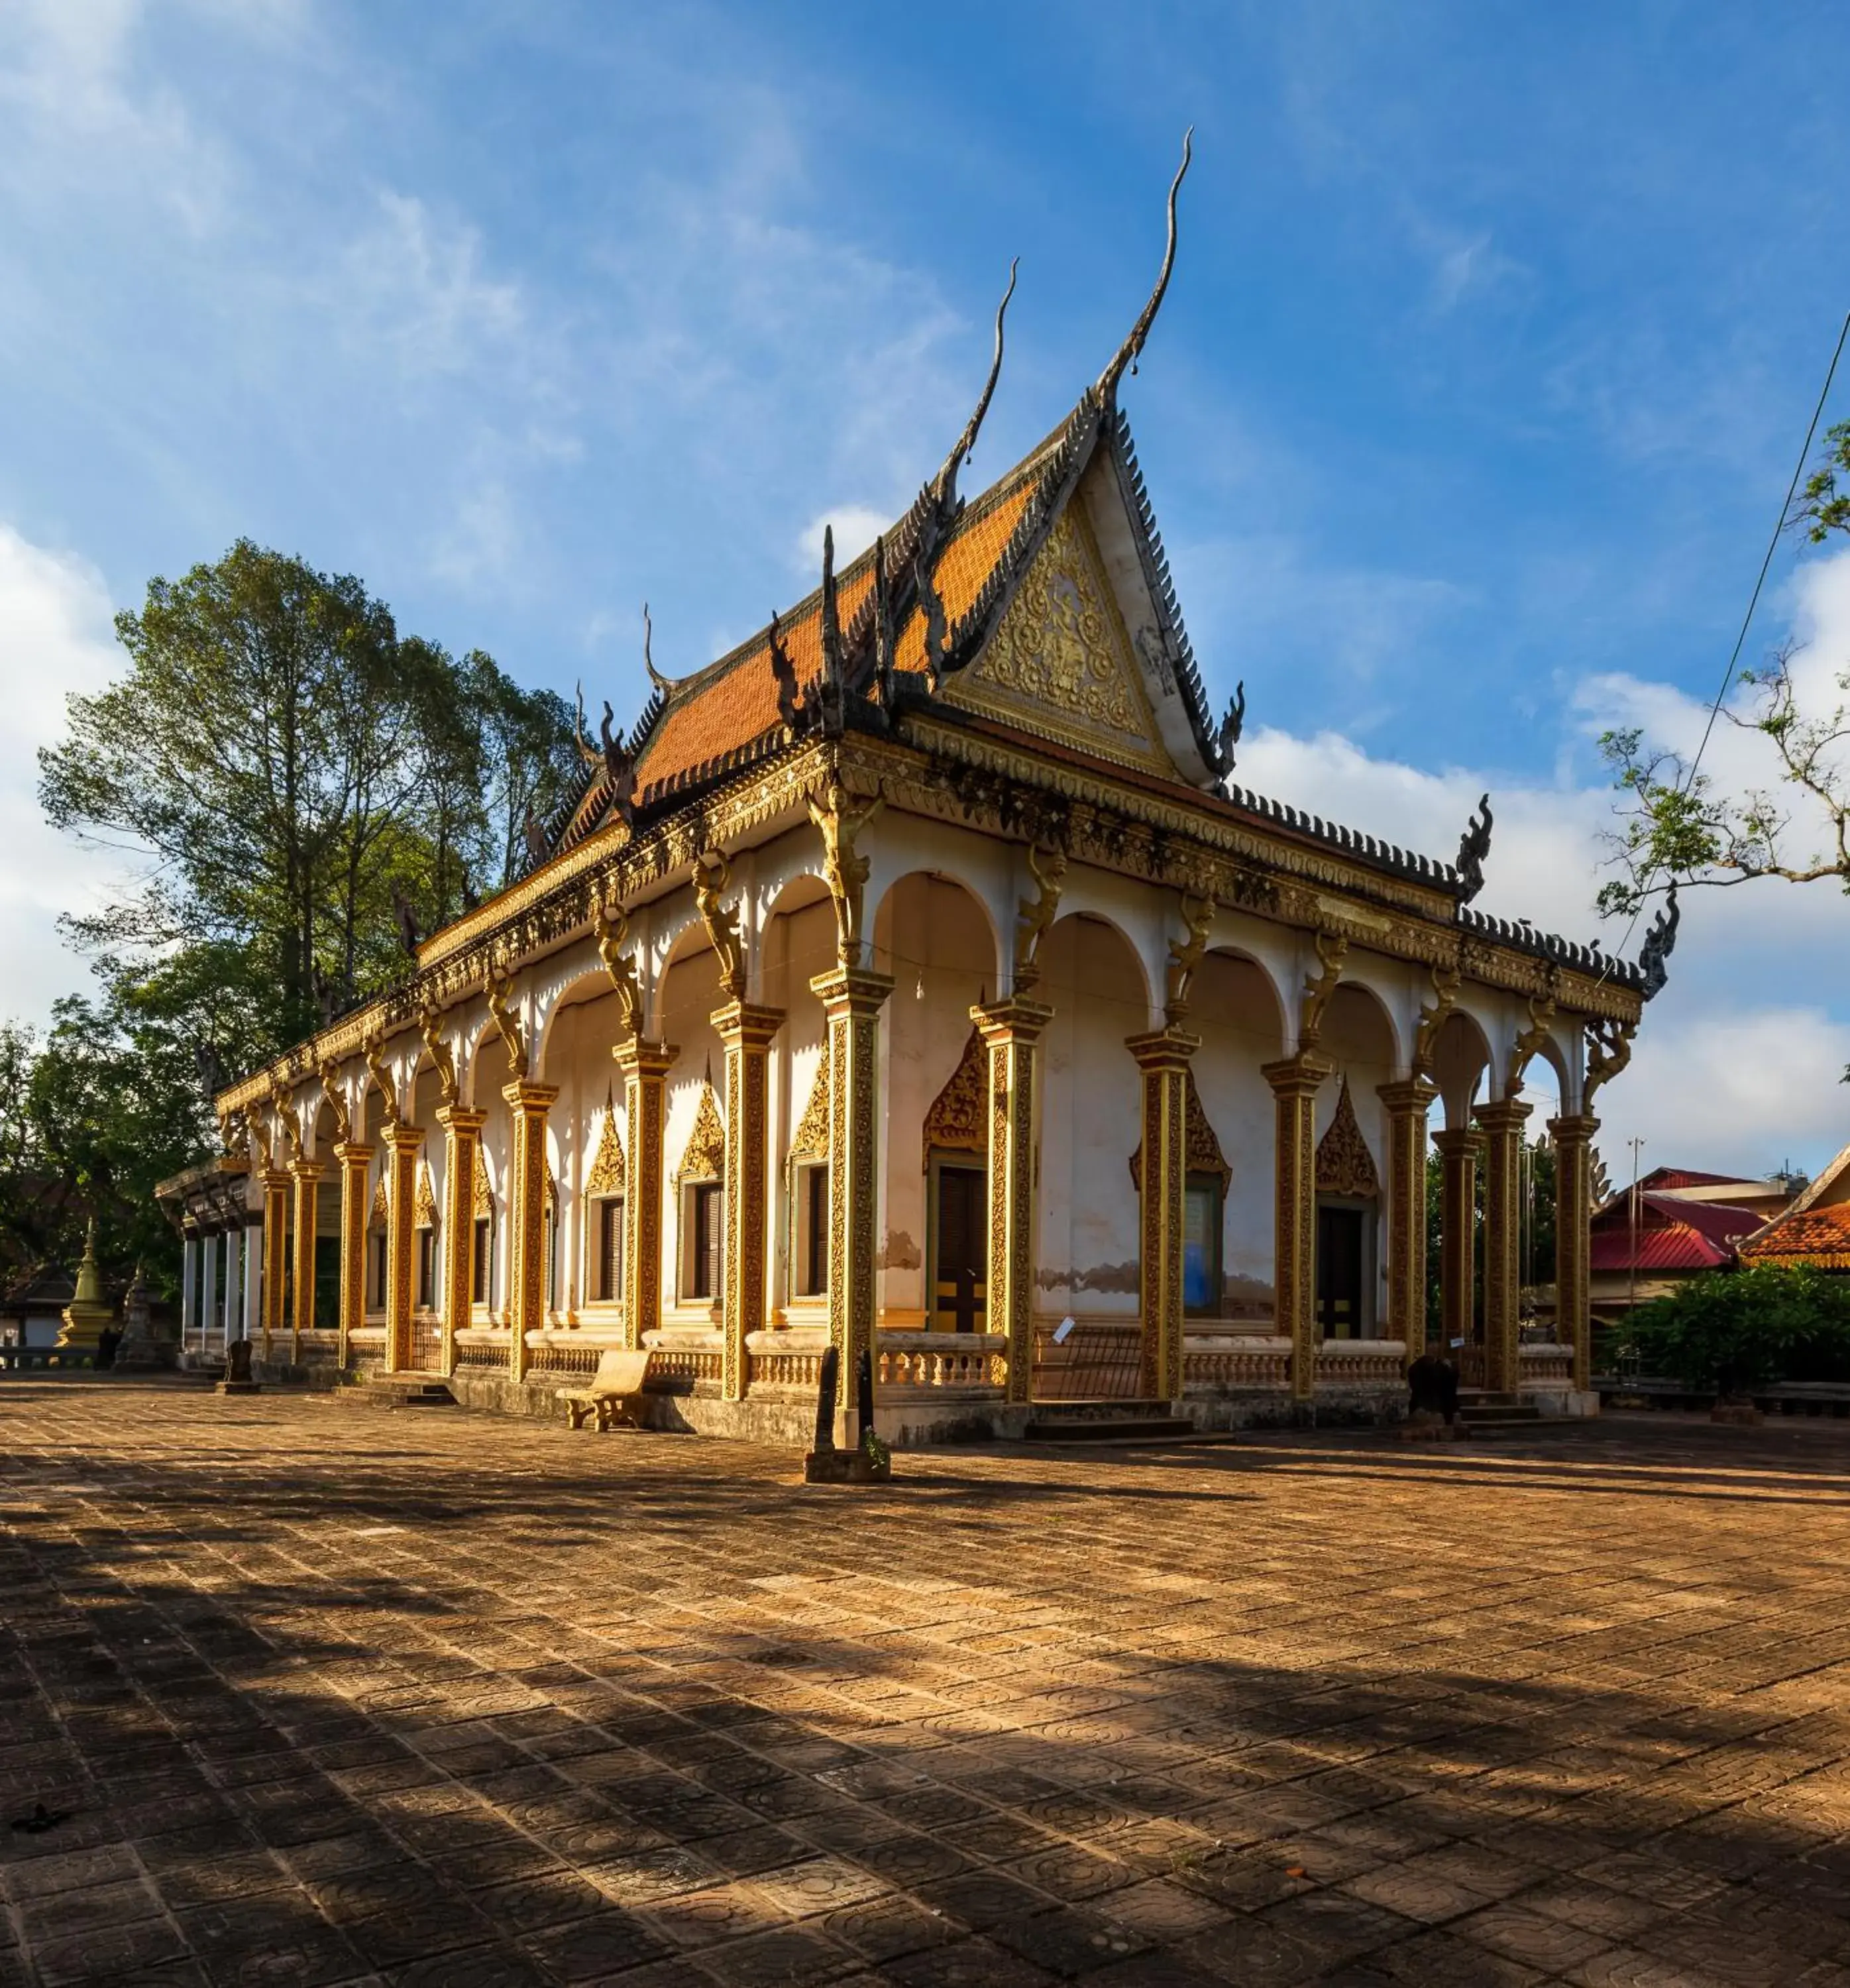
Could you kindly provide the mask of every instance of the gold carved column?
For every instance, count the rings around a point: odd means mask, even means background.
[[[1492,1391],[1514,1393],[1520,1383],[1519,1317],[1520,1207],[1520,1178],[1523,1127],[1534,1107],[1517,1099],[1505,1099],[1478,1105],[1474,1115],[1486,1135],[1485,1199],[1485,1320],[1486,1384]]]
[[[1446,1355],[1459,1368],[1461,1378],[1475,1380],[1470,1371],[1476,1310],[1476,1191],[1477,1162],[1483,1145],[1483,1134],[1469,1126],[1442,1129],[1432,1136],[1442,1160],[1441,1233],[1441,1320]]]
[[[375,1149],[370,1146],[347,1141],[336,1145],[333,1151],[340,1169],[340,1257],[337,1364],[343,1368],[350,1363],[352,1331],[364,1322],[365,1299],[366,1240],[370,1210],[367,1188],[369,1167]]]
[[[768,1121],[768,1047],[784,1019],[783,1011],[734,999],[714,1013],[710,1019],[724,1049],[725,1093],[724,1220],[722,1399],[743,1399],[748,1381],[746,1334],[763,1329],[765,1321]]]
[[[876,1053],[879,1010],[894,986],[892,978],[856,966],[840,965],[811,980],[811,989],[823,1004],[827,1024],[830,1080],[830,1131],[828,1291],[830,1334],[839,1356],[837,1406],[838,1433],[844,1412],[854,1402],[859,1356],[873,1351],[876,1310],[875,1259],[878,1246],[878,1137],[880,1113]],[[847,1440],[857,1442],[862,1432],[850,1425]]]
[[[479,1139],[486,1115],[483,1111],[448,1104],[438,1107],[435,1115],[445,1134],[445,1191],[442,1222],[443,1292],[441,1367],[446,1378],[456,1371],[457,1333],[469,1324],[472,1297],[475,1221],[475,1178],[479,1161]]]
[[[290,1322],[292,1363],[299,1362],[303,1334],[315,1326],[315,1253],[318,1223],[319,1186],[323,1171],[319,1162],[298,1158],[290,1163],[289,1172],[293,1184],[293,1281]]]
[[[426,1128],[396,1119],[383,1128],[387,1150],[387,1231],[385,1369],[395,1373],[408,1365],[410,1351],[410,1326],[414,1293],[416,1168]]]
[[[282,1168],[266,1169],[262,1176],[264,1193],[261,1305],[261,1356],[267,1361],[271,1356],[273,1343],[286,1329],[284,1302],[288,1278],[288,1226],[292,1178]]]
[[[509,1084],[502,1093],[509,1107],[512,1148],[509,1229],[509,1310],[510,1336],[509,1374],[514,1382],[523,1381],[528,1363],[527,1333],[540,1330],[545,1323],[546,1263],[544,1239],[546,1172],[545,1131],[549,1107],[559,1095],[559,1087],[523,1079]]]
[[[1295,1402],[1308,1406],[1314,1399],[1319,1341],[1315,1310],[1316,1219],[1314,1114],[1316,1092],[1334,1066],[1315,1050],[1303,1050],[1294,1056],[1261,1067],[1261,1073],[1273,1090],[1275,1102],[1275,1332],[1291,1340],[1291,1391]]]
[[[1035,1253],[1038,1044],[1054,1010],[1043,1004],[1020,996],[969,1010],[988,1050],[988,1234],[986,1314],[986,1330],[1006,1336],[1006,1401],[1024,1405],[1031,1400]]]
[[[1183,1393],[1184,1276],[1184,1222],[1186,1179],[1186,1113],[1190,1058],[1200,1045],[1200,1038],[1172,1024],[1161,1030],[1129,1037],[1125,1043],[1137,1061],[1142,1078],[1140,1202],[1140,1391],[1145,1398],[1179,1402]]]
[[[661,1288],[661,1258],[664,1177],[665,1080],[679,1053],[676,1046],[633,1036],[615,1046],[612,1053],[624,1079],[627,1135],[624,1274],[624,1344],[631,1351],[643,1347],[644,1334],[659,1327]]]
[[[1556,1332],[1572,1349],[1573,1387],[1584,1391],[1591,1387],[1590,1297],[1591,1143],[1600,1125],[1597,1117],[1582,1113],[1550,1120],[1547,1128],[1554,1141],[1556,1206]]]
[[[1378,1087],[1388,1116],[1388,1335],[1402,1337],[1407,1367],[1426,1351],[1426,1326],[1428,1113],[1438,1088],[1428,1077],[1417,1077]]]

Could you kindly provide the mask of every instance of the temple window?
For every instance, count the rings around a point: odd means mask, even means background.
[[[684,1295],[691,1299],[718,1301],[722,1292],[722,1254],[723,1236],[723,1189],[717,1181],[691,1183],[684,1190],[682,1232]]]
[[[423,1227],[418,1231],[417,1304],[422,1308],[430,1308],[435,1304],[435,1232],[430,1227]]]
[[[374,1309],[383,1310],[387,1303],[389,1257],[389,1240],[385,1232],[377,1231],[370,1238],[372,1261],[372,1305]]]
[[[479,1216],[475,1222],[472,1265],[472,1304],[486,1306],[491,1302],[493,1256],[492,1221],[488,1216]]]
[[[620,1302],[623,1295],[624,1223],[624,1197],[618,1195],[601,1198],[591,1203],[591,1232],[595,1239],[594,1288],[595,1300],[599,1302]]]
[[[1183,1252],[1184,1310],[1189,1315],[1217,1317],[1220,1314],[1223,1286],[1221,1246],[1225,1182],[1219,1173],[1201,1172],[1188,1175],[1184,1205]]]
[[[813,1297],[825,1294],[828,1286],[829,1170],[826,1162],[798,1166],[793,1174],[793,1296]]]

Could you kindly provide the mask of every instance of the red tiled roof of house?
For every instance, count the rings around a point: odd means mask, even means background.
[[[1821,1268],[1850,1270],[1850,1202],[1840,1202],[1789,1213],[1776,1219],[1758,1235],[1742,1246],[1740,1253],[1744,1259],[1757,1263],[1808,1263]]]
[[[1764,1190],[1766,1182],[1747,1177],[1722,1175],[1686,1168],[1665,1167],[1655,1169],[1643,1177],[1639,1184],[1647,1192],[1653,1188],[1667,1190],[1698,1187],[1737,1185]]]
[[[1725,1266],[1741,1242],[1763,1225],[1760,1212],[1725,1204],[1683,1202],[1664,1195],[1641,1193],[1635,1256],[1633,1253],[1629,1201],[1623,1195],[1608,1204],[1594,1219],[1590,1241],[1591,1268],[1618,1272],[1628,1269],[1691,1271]]]

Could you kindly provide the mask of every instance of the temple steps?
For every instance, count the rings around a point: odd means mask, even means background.
[[[1081,1400],[1037,1402],[1023,1434],[1027,1441],[1068,1443],[1170,1440],[1194,1435],[1194,1425],[1188,1419],[1172,1415],[1166,1401]]]
[[[1478,1430],[1511,1425],[1530,1423],[1543,1420],[1539,1407],[1534,1402],[1520,1401],[1513,1393],[1460,1389],[1458,1400],[1457,1418],[1469,1429]]]
[[[352,1391],[354,1395],[374,1405],[388,1407],[429,1407],[457,1405],[450,1388],[439,1378],[414,1372],[369,1373],[359,1388]]]

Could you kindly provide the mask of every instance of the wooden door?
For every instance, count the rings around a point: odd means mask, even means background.
[[[1360,1337],[1362,1327],[1363,1263],[1363,1214],[1359,1209],[1321,1205],[1317,1211],[1317,1316],[1323,1337],[1350,1338]]]
[[[937,1169],[933,1264],[932,1323],[935,1329],[978,1333],[986,1329],[987,1176],[986,1169],[942,1165]]]

